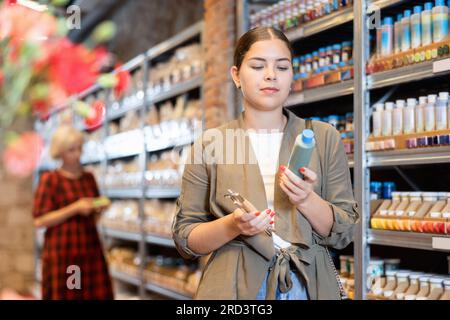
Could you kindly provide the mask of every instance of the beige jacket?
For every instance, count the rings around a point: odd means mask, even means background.
[[[275,195],[274,208],[277,213],[275,231],[278,235],[295,246],[295,256],[291,255],[306,283],[307,290],[311,299],[340,299],[338,285],[324,246],[340,249],[345,247],[352,241],[355,225],[359,218],[357,207],[353,195],[348,162],[339,133],[331,126],[325,123],[313,121],[317,145],[313,153],[309,168],[317,173],[318,180],[314,188],[316,193],[329,203],[334,215],[334,221],[330,235],[324,238],[315,233],[307,219],[291,204],[288,198],[278,185],[278,175],[275,182]],[[217,149],[217,139],[211,139],[211,130],[207,130],[191,149],[191,162],[195,157],[196,163],[186,164],[183,177],[181,194],[177,202],[177,209],[172,228],[174,241],[180,254],[186,258],[196,258],[200,256],[188,248],[187,239],[191,231],[198,225],[224,216],[236,210],[234,204],[224,196],[228,188],[239,192],[260,210],[267,209],[267,203],[264,186],[257,162],[247,163],[255,157],[247,135],[237,135],[236,144],[224,150],[224,157],[228,157],[234,151],[234,164],[221,163],[218,156],[211,161],[213,150]],[[206,266],[195,299],[255,299],[258,291],[275,255],[272,238],[264,232],[251,237],[241,236],[213,252]],[[284,133],[279,158],[279,165],[287,165],[296,137],[305,127],[305,121],[289,111],[283,110],[288,119]],[[242,132],[244,128],[243,113],[239,118],[214,130],[226,136],[226,131]],[[269,278],[268,290],[274,290],[278,284],[276,278],[283,276],[278,274]],[[246,162],[242,163],[238,157],[246,154]]]

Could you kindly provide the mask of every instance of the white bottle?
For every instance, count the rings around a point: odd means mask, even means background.
[[[403,113],[405,105],[405,101],[403,100],[397,100],[396,103],[395,107],[393,111],[393,122],[392,127],[393,135],[401,135],[403,132]]]
[[[394,106],[394,102],[387,102],[385,105],[385,109],[383,112],[382,134],[384,136],[391,136],[392,134],[392,111]]]
[[[415,6],[414,9],[413,14],[411,17],[411,44],[413,49],[419,48],[421,46],[422,40],[421,31],[422,33],[421,17],[422,7],[420,6]]]
[[[427,104],[428,99],[427,96],[422,96],[420,97],[419,98],[419,103],[416,107],[415,112],[415,132],[418,133],[424,132],[425,129],[424,110]]]
[[[436,104],[436,130],[443,130],[447,129],[447,112],[449,96],[449,92],[439,92],[439,97]]]
[[[403,117],[403,130],[404,134],[410,134],[415,132],[415,110],[417,105],[417,101],[415,98],[411,98],[407,100],[407,106],[404,110]]]
[[[399,14],[397,17],[397,20],[394,25],[394,51],[396,54],[401,52],[402,40],[402,28],[401,21],[403,17],[403,14]]]
[[[423,10],[421,14],[422,28],[422,45],[425,46],[430,45],[433,41],[433,20],[432,13],[433,3],[429,2],[426,2],[424,8],[424,12]]]
[[[380,137],[382,133],[382,118],[384,107],[383,103],[379,103],[374,106],[374,108],[372,116],[373,136],[376,137]]]
[[[410,25],[411,10],[405,10],[404,13],[403,17],[401,21],[402,37],[402,52],[410,51],[411,47],[411,23]]]
[[[430,131],[434,131],[436,126],[435,115],[435,106],[437,98],[437,95],[429,95],[428,98],[428,103],[426,107],[425,108],[425,131],[429,132]]]
[[[436,0],[436,6],[432,9],[433,23],[433,42],[435,43],[443,41],[447,39],[449,34],[448,8],[445,4],[445,0]]]

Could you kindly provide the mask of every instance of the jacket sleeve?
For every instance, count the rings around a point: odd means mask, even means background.
[[[338,249],[342,249],[352,242],[356,225],[359,219],[358,207],[354,198],[352,185],[348,165],[348,161],[339,132],[331,126],[327,129],[326,135],[325,156],[325,176],[323,177],[324,185],[323,199],[328,202],[333,214],[333,223],[330,235],[326,237],[322,237],[316,233],[314,234],[319,244],[326,245]]]
[[[188,246],[188,238],[193,229],[200,224],[213,220],[213,216],[209,212],[209,196],[210,192],[209,183],[209,178],[207,170],[206,162],[204,158],[202,140],[198,139],[193,145],[190,150],[188,158],[186,162],[182,179],[181,196],[177,199],[175,216],[172,225],[172,235],[177,249],[182,256],[187,259],[193,259],[203,256],[192,251]]]

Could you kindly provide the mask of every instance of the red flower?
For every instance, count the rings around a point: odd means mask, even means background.
[[[84,120],[84,122],[86,126],[90,131],[94,130],[98,128],[102,125],[105,115],[105,105],[103,101],[99,100],[98,100],[93,103],[90,114]]]
[[[3,160],[6,171],[15,176],[24,178],[30,175],[38,165],[44,145],[42,138],[36,132],[26,132],[8,145],[3,155]]]
[[[116,73],[118,81],[117,85],[114,88],[114,94],[116,99],[121,99],[124,94],[128,88],[130,84],[131,80],[131,77],[129,72],[125,70],[121,70],[120,66],[117,73]]]
[[[100,61],[104,58],[103,53],[96,51],[91,51],[81,45],[72,43],[68,39],[64,38],[52,44],[52,49],[49,54],[49,74],[51,80],[61,85],[69,95],[79,93],[94,84],[99,74]]]

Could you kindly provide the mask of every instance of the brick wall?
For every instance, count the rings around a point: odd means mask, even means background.
[[[236,39],[236,0],[204,0],[205,15],[204,19],[205,25],[204,39],[206,66],[205,72],[204,101],[206,109],[206,127],[209,128],[215,127],[234,118],[235,114],[236,105],[235,101],[236,93],[229,71],[233,63],[233,52]]]
[[[31,178],[25,179],[18,179],[10,176],[4,171],[0,160],[0,292],[2,288],[10,288],[20,292],[26,293],[33,282],[34,273],[34,232],[33,221],[31,213],[32,195],[32,187]],[[24,126],[20,125],[16,130],[22,130],[26,128],[31,128],[29,123]]]

